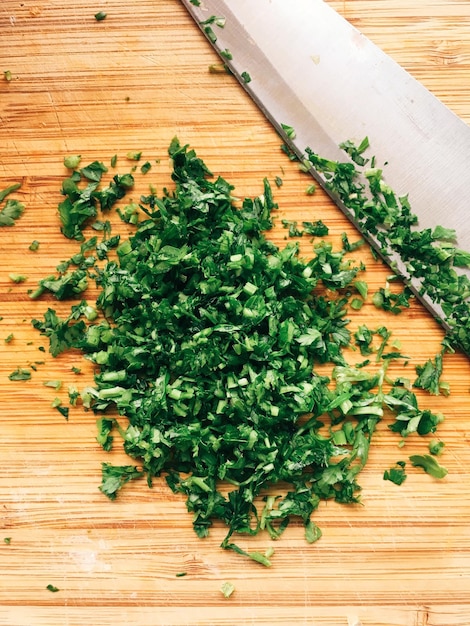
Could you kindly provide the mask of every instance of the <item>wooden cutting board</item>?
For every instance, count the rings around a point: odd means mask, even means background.
[[[427,440],[410,440],[402,451],[384,424],[376,435],[368,464],[361,477],[363,506],[322,505],[315,519],[323,530],[323,539],[310,546],[304,542],[302,529],[293,524],[276,544],[272,569],[267,569],[218,548],[225,530],[216,524],[211,537],[202,541],[195,536],[183,501],[158,480],[150,491],[142,481],[130,486],[112,503],[98,491],[102,461],[127,462],[122,452],[104,453],[95,441],[95,417],[78,407],[71,410],[68,423],[50,404],[57,395],[64,398],[68,383],[82,387],[92,380],[89,366],[73,353],[54,359],[38,350],[44,343],[29,322],[51,306],[62,312],[69,306],[47,300],[31,302],[26,292],[77,249],[60,235],[56,210],[66,154],[81,154],[84,163],[97,159],[108,163],[115,153],[122,172],[129,170],[128,151],[139,151],[154,164],[150,173],[139,179],[135,199],[152,184],[159,190],[170,184],[167,148],[174,135],[194,147],[212,171],[234,183],[238,197],[260,194],[263,178],[283,177],[282,188],[274,187],[280,218],[325,220],[336,246],[343,231],[353,240],[358,235],[319,190],[313,197],[304,193],[309,180],[280,152],[278,137],[231,76],[208,72],[217,59],[177,0],[77,0],[73,2],[1,0],[0,13],[0,188],[21,180],[22,188],[16,195],[27,207],[15,227],[0,229],[0,599],[1,626],[230,626],[236,624],[334,626],[470,626],[470,364],[461,354],[446,355],[444,378],[451,386],[450,397],[421,395],[422,404],[447,416],[439,432],[447,447],[442,462],[450,473],[440,482],[413,468],[401,488],[382,479],[383,471],[409,454],[427,451]],[[329,0],[334,7],[410,71],[466,121],[470,122],[470,3],[452,0]],[[436,354],[443,334],[421,306],[416,303],[400,317],[380,313],[370,303],[352,317],[351,324],[388,325],[411,360],[405,373],[412,377],[415,365]],[[389,271],[361,249],[371,293],[385,284]],[[11,382],[10,372],[42,360],[29,382]],[[219,590],[225,580],[234,584],[236,591],[227,601]],[[263,551],[271,544],[268,537],[258,536],[249,545]],[[280,246],[285,244],[285,230],[277,227],[271,236]],[[8,278],[11,272],[28,275],[27,281],[16,285]],[[58,392],[42,383],[61,378],[64,387]],[[93,17],[100,10],[108,14],[100,23]],[[28,248],[34,239],[41,243],[36,253]],[[12,81],[2,80],[3,71],[11,71]],[[71,367],[82,366],[82,375],[73,374]]]

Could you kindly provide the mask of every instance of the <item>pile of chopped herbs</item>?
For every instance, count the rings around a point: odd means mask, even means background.
[[[105,450],[112,450],[116,434],[122,437],[125,452],[136,462],[122,467],[103,462],[101,491],[113,500],[128,481],[145,477],[150,487],[155,478],[163,475],[172,491],[184,495],[198,537],[206,537],[215,519],[224,522],[228,531],[222,545],[269,567],[271,553],[245,552],[233,540],[236,535],[253,535],[263,530],[276,540],[294,518],[304,524],[306,541],[314,542],[322,535],[311,516],[323,499],[355,504],[361,495],[357,477],[366,462],[372,437],[379,421],[386,418],[390,429],[401,436],[434,434],[442,416],[420,408],[411,384],[387,376],[388,363],[402,356],[390,342],[390,331],[361,326],[354,335],[349,331],[348,308],[351,300],[367,293],[359,276],[363,268],[348,260],[348,245],[339,251],[323,240],[315,240],[311,260],[301,259],[297,242],[290,241],[281,250],[266,238],[276,208],[267,179],[260,197],[235,201],[232,186],[221,177],[215,178],[194,151],[174,140],[168,150],[173,161],[174,191],[142,197],[133,235],[122,241],[105,229],[104,241],[85,240],[84,229],[91,221],[96,231],[99,209],[108,211],[133,185],[131,175],[115,176],[109,188],[99,188],[103,168],[98,162],[73,172],[63,185],[64,200],[59,207],[63,234],[82,242],[80,252],[59,268],[59,274],[42,280],[33,297],[48,293],[57,298],[80,298],[92,279],[100,289],[96,304],[81,300],[64,320],[51,308],[32,325],[49,338],[52,356],[76,347],[96,366],[93,384],[80,391],[84,406],[97,414],[98,440]],[[419,373],[420,382],[430,378],[434,389],[439,387],[430,361]],[[358,365],[349,365],[344,353],[352,346],[366,359]],[[318,373],[324,364],[331,364],[331,377]],[[326,234],[322,223],[316,223],[315,234]],[[107,255],[117,246],[114,259]]]

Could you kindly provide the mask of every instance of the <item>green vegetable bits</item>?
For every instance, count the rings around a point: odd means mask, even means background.
[[[279,537],[293,518],[303,524],[307,542],[317,541],[322,533],[310,518],[322,499],[351,504],[359,501],[358,473],[365,464],[373,432],[385,413],[398,417],[390,426],[402,436],[434,432],[441,417],[419,409],[415,394],[392,382],[383,388],[388,363],[401,355],[386,348],[390,334],[384,328],[370,333],[364,326],[356,337],[363,353],[378,353],[372,368],[349,366],[342,351],[353,341],[346,317],[350,295],[365,291],[355,287],[360,269],[346,259],[346,250],[335,251],[323,240],[315,242],[312,260],[300,260],[296,241],[279,249],[265,237],[276,208],[267,179],[260,196],[246,200],[236,209],[232,196],[233,188],[225,179],[213,176],[194,152],[175,139],[170,146],[175,191],[146,197],[144,217],[136,223],[133,236],[119,243],[116,260],[108,260],[95,278],[100,291],[96,305],[102,316],[88,315],[93,308],[84,301],[74,305],[69,316],[61,320],[53,309],[48,309],[43,320],[33,320],[34,327],[49,338],[53,356],[69,348],[78,348],[97,366],[94,384],[82,391],[82,401],[98,415],[98,440],[105,450],[111,450],[115,433],[123,436],[125,452],[137,463],[118,467],[104,462],[101,491],[113,500],[127,482],[146,476],[149,485],[162,474],[173,492],[184,494],[197,536],[206,537],[214,520],[222,520],[228,531],[221,545],[268,567],[273,552],[246,552],[233,542],[233,537],[266,531],[273,540]],[[84,201],[77,175],[65,183],[67,199],[59,208],[65,235],[83,241],[85,219],[98,208]],[[96,164],[81,170],[81,176],[94,177],[93,197],[107,207],[97,186],[104,166]],[[42,284],[58,298],[73,296],[75,290],[56,289],[53,278]],[[328,230],[320,223],[302,223],[309,235],[325,234]],[[128,186],[115,177],[111,195],[114,201]],[[332,364],[332,379],[316,372],[317,364]],[[100,416],[109,410],[117,410],[118,420]],[[77,201],[84,210],[82,214],[70,209]],[[323,286],[336,296],[327,298]],[[379,348],[371,345],[378,336]]]

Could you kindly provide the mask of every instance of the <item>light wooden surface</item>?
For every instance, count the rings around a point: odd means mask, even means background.
[[[0,626],[230,626],[236,624],[334,626],[464,626],[470,625],[470,368],[468,359],[459,354],[446,356],[444,378],[451,384],[450,398],[422,396],[422,404],[447,415],[439,433],[447,447],[442,460],[450,474],[439,483],[415,469],[401,488],[382,480],[383,471],[406,454],[426,450],[427,441],[412,440],[403,451],[383,424],[377,433],[368,465],[361,478],[363,506],[322,505],[315,519],[325,534],[316,545],[305,544],[301,529],[293,525],[275,546],[274,566],[269,570],[218,548],[225,531],[217,525],[209,539],[203,541],[194,536],[184,503],[159,480],[151,491],[141,482],[128,487],[114,504],[98,491],[101,461],[126,461],[120,451],[107,456],[95,442],[95,416],[73,408],[68,423],[49,405],[57,393],[42,383],[56,378],[83,386],[92,373],[77,355],[66,354],[54,361],[47,355],[30,382],[10,382],[7,375],[14,369],[44,358],[37,348],[45,343],[30,326],[31,318],[41,316],[50,301],[31,302],[25,292],[77,249],[59,234],[56,212],[65,154],[81,154],[84,160],[108,160],[117,152],[122,173],[130,169],[124,154],[139,149],[147,159],[160,159],[134,193],[146,192],[150,182],[160,190],[170,184],[167,148],[174,135],[195,148],[211,169],[236,185],[237,196],[258,194],[263,176],[284,178],[284,186],[275,192],[282,218],[323,220],[331,227],[333,241],[345,230],[353,240],[357,235],[323,195],[305,196],[307,180],[280,152],[278,137],[231,77],[207,71],[215,56],[177,0],[36,0],[2,0],[0,10],[0,189],[20,179],[26,211],[15,227],[0,229],[0,431]],[[470,4],[464,0],[330,0],[333,6],[403,65],[470,123]],[[368,304],[350,323],[390,326],[411,359],[409,369],[437,352],[442,335],[434,322],[417,303],[399,317],[381,315]],[[362,250],[371,290],[383,286],[389,272]],[[230,600],[224,599],[219,588],[227,580],[237,588]],[[9,272],[28,274],[28,282],[16,285],[8,279]],[[263,551],[270,543],[267,537],[258,537],[250,543]],[[78,382],[70,367],[78,364],[84,368]],[[281,246],[285,239],[281,228],[272,235]],[[27,249],[33,239],[41,241],[36,254]],[[93,18],[99,9],[109,14],[101,23]],[[13,74],[9,84],[1,76],[7,69]],[[56,594],[46,590],[48,583],[60,588]],[[67,307],[53,303],[58,312]]]

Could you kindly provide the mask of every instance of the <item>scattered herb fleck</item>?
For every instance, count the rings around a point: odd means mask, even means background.
[[[447,396],[450,392],[450,387],[448,383],[441,381],[441,377],[443,369],[443,352],[442,352],[436,356],[434,360],[429,359],[424,365],[416,365],[416,371],[418,376],[414,382],[413,385],[417,388],[423,389],[434,395],[438,395],[443,392]]]
[[[62,381],[60,380],[50,380],[43,382],[44,386],[50,387],[57,391],[62,387]]]
[[[440,465],[434,456],[426,455],[413,455],[409,457],[409,458],[414,467],[420,467],[427,473],[433,477],[437,479],[441,479],[445,477],[448,473],[447,469]]]
[[[21,381],[30,380],[31,378],[31,373],[30,369],[24,368],[18,368],[15,370],[9,375],[9,379],[12,381]]]
[[[102,11],[100,11],[94,15],[96,21],[102,21],[107,17],[107,13]]]
[[[367,300],[368,290],[368,286],[367,282],[359,280],[355,280],[353,284],[355,288],[358,292],[363,300]]]
[[[316,220],[315,222],[309,221],[303,221],[302,223],[305,234],[316,237],[323,237],[328,235],[329,231],[328,227],[320,220]]]
[[[400,314],[404,308],[409,308],[410,304],[409,301],[412,293],[409,289],[405,287],[402,292],[396,293],[392,292],[389,288],[380,288],[377,292],[373,294],[372,299],[373,304],[378,308],[396,314]]]
[[[294,129],[292,126],[285,124],[281,124],[282,129],[286,135],[288,139],[292,140],[296,138],[296,134]]]
[[[227,60],[231,60],[233,59],[233,55],[232,54],[228,49],[224,49],[219,52],[220,56],[222,56],[223,59]]]
[[[388,470],[385,470],[383,478],[397,485],[401,485],[406,480],[407,476],[405,470],[406,463],[402,461],[398,461],[394,467]]]
[[[146,161],[141,167],[140,169],[142,173],[143,174],[149,173],[148,172],[152,168],[152,164],[148,161]]]
[[[118,491],[129,481],[143,476],[143,472],[136,467],[128,465],[126,466],[114,466],[108,463],[102,463],[102,482],[99,488],[104,494],[112,500],[116,498]]]
[[[206,26],[214,24],[220,28],[224,28],[226,21],[225,17],[221,16],[211,15],[210,17],[200,23],[201,25]]]
[[[97,442],[98,442],[106,452],[111,450],[114,438],[111,433],[115,424],[115,420],[102,417],[97,420],[97,427],[98,433],[96,437]]]
[[[0,211],[0,226],[13,226],[18,218],[21,216],[24,211],[24,205],[16,199],[7,199]],[[0,191],[0,204],[4,201],[6,197],[21,187],[21,183],[16,183]]]
[[[360,310],[363,306],[365,301],[360,298],[354,297],[356,298],[352,298],[350,302],[350,305],[353,310]]]
[[[49,591],[55,593],[59,591],[59,588],[51,584],[48,584],[46,588]]]
[[[220,590],[224,597],[228,599],[234,593],[235,589],[234,585],[232,583],[228,582],[224,582],[222,585]]]
[[[435,456],[440,456],[443,452],[445,447],[445,443],[436,439],[432,439],[429,444],[429,448],[430,454],[434,455]]]
[[[226,74],[228,71],[228,67],[224,64],[220,63],[218,64],[213,64],[209,65],[209,72],[213,74]]]
[[[369,148],[369,141],[368,137],[365,137],[358,146],[350,140],[341,143],[339,147],[345,151],[351,158],[355,163],[361,166],[366,165],[370,160],[365,158],[361,155]]]
[[[211,26],[205,26],[203,30],[204,30],[204,32],[211,43],[214,44],[217,42],[217,37]]]
[[[74,170],[78,167],[81,161],[81,155],[71,155],[64,157],[63,163],[66,168]]]
[[[9,279],[13,282],[18,284],[19,283],[25,282],[27,280],[27,276],[25,275],[12,272],[12,273],[9,274]]]
[[[282,219],[282,224],[284,228],[288,229],[288,233],[289,237],[300,237],[302,236],[304,231],[298,228],[297,223],[297,221],[293,220]]]

